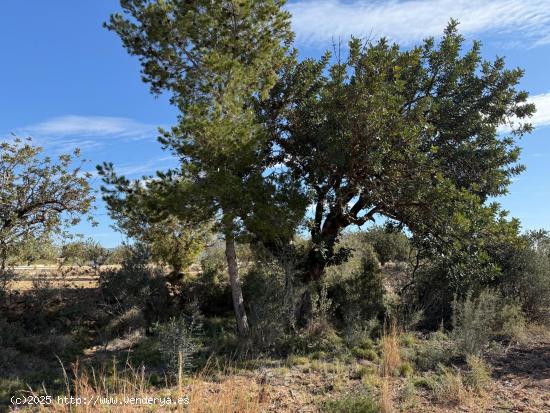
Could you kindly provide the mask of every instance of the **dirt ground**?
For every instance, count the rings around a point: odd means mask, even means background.
[[[458,412],[492,412],[496,413],[513,412],[550,412],[550,337],[547,333],[534,336],[529,342],[509,347],[504,354],[490,358],[490,363],[493,369],[493,386],[483,397],[470,398],[459,404],[454,403],[436,402],[427,390],[418,389],[413,396],[403,402],[401,394],[406,379],[396,378],[391,381],[393,405],[395,412],[431,412],[435,413]],[[361,380],[353,375],[352,369],[346,365],[339,367],[331,367],[313,369],[309,366],[294,366],[288,369],[269,368],[259,371],[251,372],[248,377],[240,377],[244,384],[248,380],[254,379],[256,384],[266,384],[264,391],[268,396],[268,400],[264,407],[267,412],[317,412],[320,400],[340,397],[344,394],[358,392],[362,387]],[[379,397],[376,390],[372,397]]]

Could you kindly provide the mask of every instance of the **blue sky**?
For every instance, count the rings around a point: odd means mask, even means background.
[[[112,161],[120,172],[130,177],[138,177],[175,164],[156,141],[156,127],[174,124],[177,114],[164,97],[155,98],[141,81],[137,59],[128,56],[116,36],[100,26],[111,13],[120,9],[116,0],[83,1],[3,0],[0,18],[0,49],[3,55],[0,70],[0,140],[12,132],[24,136],[30,135],[51,154],[65,152],[79,146],[91,172],[101,161]],[[292,14],[297,46],[303,56],[318,56],[331,45],[333,37],[346,39],[352,34],[374,38],[386,36],[408,47],[428,36],[439,36],[450,16],[461,20],[461,30],[468,40],[481,39],[485,57],[505,56],[509,67],[523,67],[526,72],[521,86],[530,93],[539,110],[533,120],[537,130],[522,140],[523,153],[521,159],[528,169],[510,186],[510,194],[498,201],[523,222],[523,229],[550,228],[550,184],[550,75],[550,6],[548,0],[423,0],[403,1],[329,0],[307,1],[290,1],[287,6]],[[76,230],[108,246],[115,246],[123,238],[112,229],[103,205],[98,201],[97,218],[99,224],[95,229],[83,223]]]

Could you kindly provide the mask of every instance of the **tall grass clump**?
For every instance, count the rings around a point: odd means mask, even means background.
[[[386,328],[385,326],[382,341],[382,355],[383,359],[382,368],[382,372],[383,376],[392,376],[396,373],[401,364],[399,337],[399,333],[397,327],[396,322],[392,320]]]
[[[484,394],[491,386],[492,382],[491,373],[491,369],[487,362],[485,362],[482,358],[471,355],[467,357],[468,372],[466,375],[465,380],[471,389],[478,394]]]

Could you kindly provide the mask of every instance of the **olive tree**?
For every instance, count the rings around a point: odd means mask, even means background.
[[[93,199],[88,181],[90,176],[82,171],[82,163],[73,166],[74,161],[79,159],[79,153],[77,149],[73,155],[64,154],[55,159],[42,155],[43,149],[32,144],[32,140],[15,138],[0,143],[0,271],[5,271],[8,258],[15,253],[16,246],[31,238],[38,239],[53,234],[62,234],[70,225],[74,225],[80,221],[82,215],[90,210]]]

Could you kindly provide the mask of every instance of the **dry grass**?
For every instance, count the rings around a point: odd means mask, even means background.
[[[401,364],[400,348],[399,341],[399,333],[395,321],[389,323],[389,327],[385,327],[382,339],[382,372],[383,376],[390,376],[394,375]]]
[[[383,413],[392,413],[394,410],[392,399],[392,377],[398,370],[401,364],[400,347],[400,335],[395,321],[389,322],[389,327],[385,326],[382,339],[382,364],[381,368],[382,378],[382,382],[380,392],[380,408]]]
[[[48,406],[42,406],[39,411],[61,413],[91,413],[112,411],[115,403],[117,412],[125,413],[151,409],[155,411],[183,411],[191,413],[251,413],[261,411],[263,406],[269,402],[269,392],[266,386],[259,385],[250,380],[236,377],[227,377],[226,372],[221,372],[221,380],[214,382],[206,380],[206,370],[192,377],[183,377],[183,369],[178,369],[177,383],[171,383],[166,379],[166,386],[161,389],[151,386],[143,368],[136,369],[129,365],[122,371],[118,371],[114,362],[111,373],[81,370],[78,365],[73,365],[72,380],[63,368],[66,393],[60,397],[79,398],[80,404],[59,403],[57,395],[52,397],[53,403]],[[36,411],[36,406],[30,406],[27,411]],[[31,391],[31,395],[38,396],[37,392]],[[181,355],[179,362],[183,363]]]
[[[433,389],[434,395],[437,401],[441,403],[448,403],[456,405],[459,405],[465,402],[469,397],[468,391],[464,385],[462,376],[459,371],[455,371],[451,368],[443,367]]]
[[[394,411],[392,400],[391,387],[390,378],[386,376],[383,378],[380,395],[380,408],[382,413],[393,413]]]

